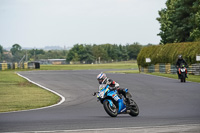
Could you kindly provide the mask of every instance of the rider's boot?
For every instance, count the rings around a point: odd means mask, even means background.
[[[133,101],[132,103],[131,97],[132,97],[130,93],[128,92],[126,92],[124,97],[126,98],[126,102],[128,106],[131,105],[132,105]]]
[[[130,104],[130,99],[128,98],[126,98],[126,102],[129,106]]]
[[[120,89],[122,90],[119,90],[121,94],[125,97],[125,100],[127,107],[131,105],[132,103],[130,98],[132,97],[130,93],[128,91],[127,93],[125,89]]]

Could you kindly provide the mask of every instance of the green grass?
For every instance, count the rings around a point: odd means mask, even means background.
[[[148,74],[158,76],[166,77],[175,79],[179,79],[178,78],[177,74],[172,74],[158,73],[154,72],[156,73],[146,73]],[[128,74],[139,73],[139,71],[137,70],[120,70],[118,71],[108,71],[106,72],[113,73],[124,73]],[[186,79],[187,81],[196,82],[200,82],[200,75],[188,75],[188,78]]]
[[[42,89],[39,87],[18,76],[15,72],[16,71],[0,71],[0,112],[6,112],[15,111],[33,109],[48,106],[59,102],[60,101],[60,97],[46,90]]]
[[[147,73],[153,75],[166,77],[175,79],[179,79],[178,78],[177,74],[172,74],[158,73]],[[187,81],[196,82],[200,82],[200,75],[188,75],[188,78],[186,79]]]
[[[91,69],[134,69],[138,68],[137,64],[135,63],[126,62],[122,62],[120,63],[116,63],[100,64],[82,64],[66,65],[42,65],[40,66],[40,70],[76,70]]]
[[[140,70],[120,70],[118,71],[105,71],[105,73],[119,73],[132,74],[137,73],[138,75],[139,71]]]

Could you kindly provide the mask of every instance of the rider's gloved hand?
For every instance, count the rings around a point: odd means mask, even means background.
[[[111,82],[107,80],[106,84],[109,85],[111,84]]]

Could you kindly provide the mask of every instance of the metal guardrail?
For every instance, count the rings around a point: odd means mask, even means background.
[[[155,65],[151,65],[147,67],[143,68],[145,67],[139,67],[139,71],[142,72],[148,73],[149,71],[149,73],[154,72],[167,73],[176,74],[177,72],[177,67],[176,69],[175,65],[167,64],[157,64]],[[193,64],[187,68],[189,74],[198,75],[200,75],[200,63],[196,64]]]
[[[36,62],[26,62],[24,63],[19,63],[21,64],[17,63],[0,63],[0,71],[4,70],[13,69],[40,69],[40,63]]]
[[[191,72],[195,74],[193,75],[200,75],[200,63],[196,64],[192,64]]]

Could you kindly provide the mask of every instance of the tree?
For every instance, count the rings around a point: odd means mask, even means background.
[[[124,60],[125,61],[129,59],[128,50],[127,51],[127,46],[125,46],[119,45],[120,55],[119,55],[121,60]]]
[[[158,12],[160,17],[158,18],[157,19],[161,25],[160,30],[162,31],[158,34],[161,38],[161,44],[171,43],[182,42],[196,41],[196,40],[200,39],[200,1],[198,0],[167,0],[166,5],[167,8],[165,8]]]
[[[0,63],[3,59],[3,48],[0,44]]]
[[[129,58],[132,59],[137,59],[137,56],[142,48],[142,47],[139,43],[135,42],[137,43],[134,43],[130,45],[128,45],[128,52],[127,50]]]
[[[13,55],[15,55],[15,53],[20,51],[22,49],[20,45],[18,44],[14,44],[11,49],[12,56]]]
[[[66,60],[68,62],[69,62],[74,58],[75,54],[75,52],[71,50],[70,49],[67,55]]]
[[[25,51],[22,51],[22,49],[20,45],[18,44],[14,44],[11,49],[12,50],[10,50],[13,56],[12,61],[12,62],[16,62],[20,61],[25,54]]]
[[[86,63],[90,64],[94,62],[95,62],[95,58],[92,53],[92,46],[90,45],[85,45],[85,52],[83,56],[82,57],[82,61],[84,61]]]
[[[92,53],[96,60],[98,60],[100,58],[101,61],[107,61],[108,57],[108,53],[106,51],[103,47],[102,45],[94,45],[92,51]]]
[[[69,51],[66,58],[67,62],[74,61],[79,61],[82,63],[92,63],[96,61],[104,61],[109,62],[114,61],[118,61],[132,59],[136,59],[138,54],[142,47],[143,46],[138,43],[134,43],[134,44],[125,46],[114,44],[103,44],[99,45],[93,44],[95,45],[78,44],[74,45]]]

